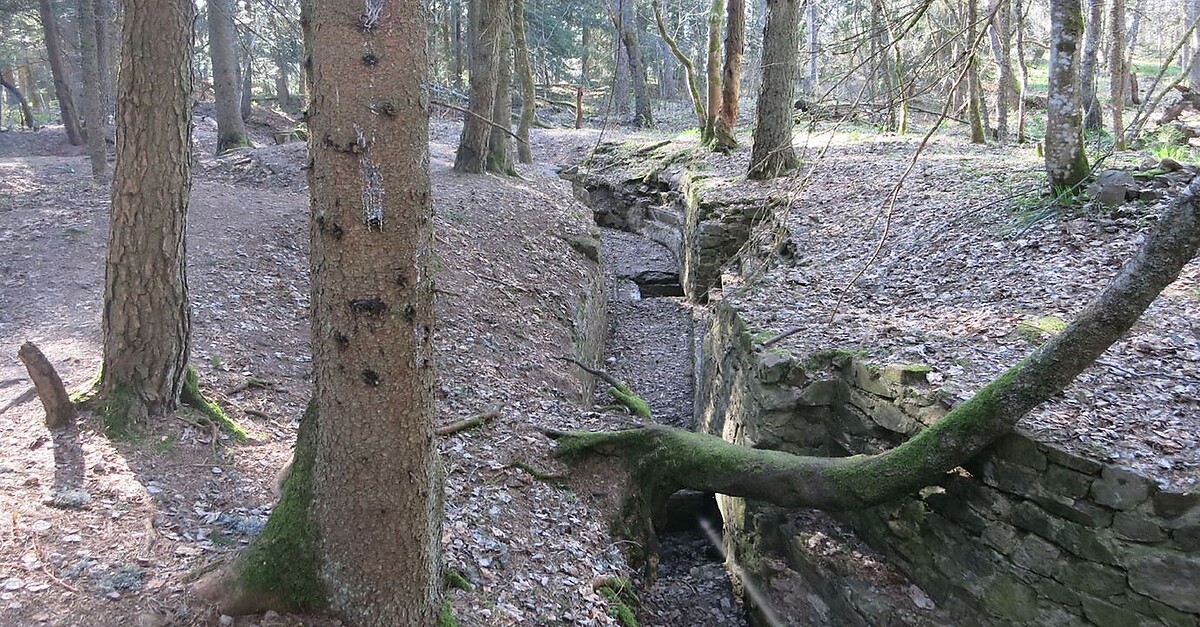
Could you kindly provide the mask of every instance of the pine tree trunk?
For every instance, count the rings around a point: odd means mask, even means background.
[[[634,117],[631,123],[637,128],[653,128],[652,106],[647,81],[647,74],[640,47],[639,33],[641,26],[638,16],[636,0],[621,0],[624,10],[621,21],[621,40],[624,45],[634,99]]]
[[[244,30],[239,50],[243,51],[243,58],[239,66],[240,90],[240,112],[243,120],[249,119],[252,111],[253,101],[253,92],[254,70],[253,65],[257,26],[255,18],[254,6],[250,0],[245,0],[245,9],[250,17],[251,27]]]
[[[9,73],[4,69],[0,67],[0,87],[4,91],[8,92],[17,103],[21,113],[22,125],[31,130],[36,130],[36,125],[32,110],[27,99],[16,85],[13,79],[7,77]]]
[[[618,16],[613,23],[614,58],[613,91],[614,111],[619,117],[628,114],[631,97],[631,75],[623,42],[620,18],[625,12],[623,8],[624,4],[623,0],[612,0],[612,16]]]
[[[966,60],[968,64],[967,75],[968,118],[971,129],[971,142],[978,144],[986,143],[985,125],[982,117],[980,104],[982,96],[980,83],[978,55],[978,0],[967,0],[967,20],[966,45],[967,51]]]
[[[493,106],[490,116],[492,123],[489,128],[487,171],[508,175],[516,175],[513,162],[511,137],[508,132],[512,125],[512,97],[511,86],[513,65],[512,61],[513,41],[511,22],[512,12],[508,2],[502,2],[497,8],[498,48],[497,72],[494,77],[496,84]]]
[[[521,164],[533,164],[533,156],[529,140],[530,130],[536,115],[536,97],[534,81],[529,57],[525,26],[524,0],[513,0],[513,36],[515,47],[514,59],[515,71],[520,83],[521,95],[521,111],[517,133],[518,139],[518,159]]]
[[[804,84],[804,93],[806,97],[815,98],[819,83],[819,68],[818,64],[819,48],[818,14],[815,0],[806,0],[806,53],[807,67]]]
[[[1191,63],[1188,73],[1188,79],[1190,87],[1194,90],[1200,91],[1200,28],[1196,28],[1192,33],[1190,41],[1192,53],[1186,57]],[[1185,9],[1187,18],[1186,24],[1190,24],[1200,16],[1200,0],[1184,0]]]
[[[95,8],[92,0],[77,0],[77,9],[81,46],[81,56],[82,78],[86,99],[84,118],[87,131],[87,144],[93,179],[104,182],[108,177],[107,149],[103,127],[103,102],[99,69],[95,22]]]
[[[450,6],[452,25],[452,59],[451,63],[452,85],[456,91],[461,92],[463,87],[462,77],[463,73],[463,49],[462,9],[460,0],[453,0]]]
[[[119,78],[115,169],[112,190],[112,215],[107,249],[103,323],[103,364],[100,390],[107,403],[109,421],[138,421],[174,410],[178,406],[189,350],[190,316],[186,274],[185,231],[190,183],[191,63],[194,8],[190,0],[123,0],[125,20]]]
[[[1015,50],[1017,58],[1017,66],[1019,81],[1019,91],[1017,101],[1017,143],[1023,143],[1027,140],[1026,131],[1026,97],[1028,92],[1029,74],[1024,49],[1024,34],[1025,28],[1023,0],[1012,0],[1012,15],[1014,27],[1015,43]]]
[[[1089,166],[1084,151],[1080,100],[1079,71],[1079,45],[1082,32],[1082,11],[1080,0],[1050,0],[1051,32],[1048,109],[1044,152],[1048,182],[1056,193],[1079,185],[1089,176]]]
[[[720,30],[725,0],[712,0],[708,12],[707,19],[708,31],[706,53],[706,70],[705,74],[706,90],[706,112],[707,116],[702,133],[702,141],[709,144],[715,136],[716,118],[721,106]]]
[[[1000,0],[1000,5],[995,14],[995,21],[1000,50],[997,97],[997,125],[996,129],[998,142],[1005,143],[1009,141],[1009,114],[1013,99],[1013,91],[1011,87],[1013,83],[1013,71],[1011,55],[1012,39],[1012,24],[1011,17],[1012,9],[1010,0]]]
[[[1103,125],[1101,108],[1097,98],[1097,69],[1099,58],[1099,50],[1102,32],[1104,0],[1089,0],[1089,11],[1085,34],[1083,55],[1081,61],[1081,102],[1084,128],[1088,130],[1099,130]]]
[[[724,64],[722,75],[721,107],[718,113],[714,137],[714,149],[723,152],[728,152],[737,147],[738,143],[735,134],[735,128],[738,112],[742,57],[744,49],[745,31],[745,11],[744,0],[728,0],[727,10]]]
[[[1125,0],[1112,0],[1110,16],[1110,44],[1109,55],[1110,89],[1112,116],[1112,132],[1114,143],[1114,150],[1120,151],[1125,149],[1123,113],[1127,96],[1128,74],[1125,64],[1124,44],[1125,36]]]
[[[234,0],[208,0],[208,26],[218,129],[217,154],[222,153],[231,149],[250,145],[241,110],[241,87],[239,83],[238,58],[236,47],[236,33],[233,15]]]
[[[797,159],[792,143],[794,104],[794,83],[796,78],[799,16],[799,0],[767,0],[767,15],[764,33],[762,67],[762,82],[758,99],[752,153],[748,174],[750,179],[763,180],[773,178],[797,167]]]
[[[470,5],[468,39],[470,47],[469,86],[470,91],[469,114],[464,117],[463,129],[456,155],[454,171],[464,173],[482,173],[486,172],[491,128],[487,121],[491,120],[496,98],[497,76],[499,64],[499,29],[504,20],[498,13],[505,10],[498,0],[472,0]]]
[[[314,395],[319,416],[312,476],[312,519],[317,528],[320,575],[333,610],[351,625],[435,625],[441,590],[441,476],[434,440],[433,272],[434,252],[432,201],[428,170],[428,65],[424,9],[420,2],[389,3],[376,21],[347,21],[346,15],[361,16],[363,2],[308,0],[306,43],[313,62],[313,102],[309,122],[313,138],[332,138],[360,147],[352,157],[325,142],[313,140],[310,176],[313,228],[311,245]],[[374,114],[378,102],[392,102],[399,109],[394,117]],[[379,64],[366,67],[361,59],[363,49],[372,50]],[[496,2],[493,10],[508,13],[508,5]]]
[[[107,131],[113,130],[108,124],[109,116],[115,114],[115,100],[116,78],[113,69],[114,64],[119,62],[116,58],[117,49],[113,44],[113,34],[115,21],[113,0],[93,0],[96,18],[97,66],[100,79],[100,90],[102,102],[101,116]],[[106,131],[106,138],[111,135]]]
[[[70,143],[77,146],[84,143],[73,95],[70,89],[71,80],[64,60],[57,19],[50,0],[39,0],[38,7],[43,30],[43,35],[47,50],[47,55],[54,83],[56,99],[59,104],[60,114]]]

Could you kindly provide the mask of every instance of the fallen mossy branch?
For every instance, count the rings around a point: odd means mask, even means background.
[[[564,475],[555,474],[544,471],[529,463],[521,460],[514,460],[508,464],[508,467],[519,469],[524,471],[537,480],[543,482],[560,489],[568,487],[568,477]]]
[[[608,392],[622,405],[634,414],[647,419],[651,418],[651,411],[648,403],[630,389],[628,384],[601,370],[591,368],[571,357],[558,357],[557,359],[574,364],[589,374],[601,379],[609,384]]]
[[[185,373],[183,389],[180,396],[180,401],[199,410],[211,424],[214,424],[227,433],[237,441],[242,442],[247,439],[247,432],[235,421],[214,401],[208,398],[200,391],[198,374],[194,366],[188,366]]]
[[[593,584],[593,589],[606,598],[612,605],[610,609],[610,615],[617,619],[623,627],[639,627],[634,609],[639,604],[639,600],[631,584],[623,579],[608,577],[600,580]]]
[[[557,455],[572,463],[595,455],[609,458],[630,475],[619,522],[646,550],[648,563],[656,545],[651,520],[671,493],[686,488],[769,502],[782,507],[854,510],[892,501],[934,483],[1008,433],[1022,417],[1064,389],[1130,329],[1163,290],[1175,280],[1200,247],[1200,179],[1192,182],[1161,217],[1157,226],[1113,281],[1062,331],[942,418],[895,448],[879,454],[834,458],[801,456],[733,444],[718,437],[657,425],[612,432],[568,432],[549,430],[543,432],[557,442]]]
[[[443,573],[443,584],[446,589],[456,589],[468,592],[473,592],[475,587],[460,573],[454,570],[445,570]]]
[[[464,431],[482,426],[499,417],[501,411],[497,408],[492,408],[487,411],[477,415],[442,426],[435,429],[435,433],[439,436],[449,436]]]

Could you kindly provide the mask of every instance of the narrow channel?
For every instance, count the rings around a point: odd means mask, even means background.
[[[639,234],[608,228],[601,228],[601,261],[607,277],[609,330],[603,368],[626,383],[649,403],[655,422],[688,429],[694,428],[693,412],[696,322],[697,312],[684,298],[679,279],[679,263],[674,252],[661,244]],[[737,594],[733,590],[720,547],[721,517],[711,494],[678,494],[672,500],[673,513],[659,531],[660,559],[656,581],[641,593],[640,624],[651,627],[708,626],[745,626],[749,624]],[[596,402],[601,405],[611,402],[604,390],[598,390]],[[706,533],[701,519],[706,520],[710,532]]]

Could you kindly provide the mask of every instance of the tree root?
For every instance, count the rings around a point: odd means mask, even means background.
[[[188,366],[185,374],[184,385],[180,398],[182,403],[193,407],[199,410],[211,424],[215,425],[239,442],[244,442],[247,438],[247,432],[235,421],[215,402],[207,397],[200,391],[198,374],[194,366]]]
[[[648,403],[630,389],[627,383],[619,380],[602,370],[594,369],[570,357],[557,357],[559,360],[575,364],[579,368],[609,384],[608,392],[616,400],[634,414],[647,419],[651,419],[651,411]]]
[[[483,413],[436,428],[435,433],[439,436],[448,436],[484,425],[500,416],[500,412],[499,408],[492,408]]]

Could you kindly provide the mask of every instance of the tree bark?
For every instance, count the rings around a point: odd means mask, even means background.
[[[668,32],[659,0],[652,0],[652,5],[659,34],[683,68],[691,102],[693,106],[693,111],[697,118],[697,127],[703,135],[707,119],[707,115],[704,101],[699,91],[698,83],[694,65],[688,57],[680,48],[677,41]]]
[[[472,0],[470,5],[468,39],[470,47],[469,82],[469,109],[473,115],[466,115],[453,170],[462,173],[484,173],[487,168],[487,158],[492,128],[486,122],[492,118],[496,97],[497,77],[499,62],[500,26],[503,22],[499,12],[505,10],[498,0]]]
[[[1045,160],[1048,182],[1055,193],[1078,186],[1088,177],[1090,170],[1084,150],[1081,117],[1079,74],[1079,42],[1082,29],[1082,12],[1080,0],[1051,0],[1051,38],[1049,68],[1049,87],[1047,121],[1045,141]]]
[[[816,97],[819,83],[819,70],[818,59],[820,46],[819,41],[819,30],[818,13],[815,0],[806,0],[806,51],[805,55],[807,68],[804,83],[804,94],[811,99]]]
[[[716,118],[721,106],[720,30],[725,0],[712,0],[708,11],[707,20],[708,29],[706,54],[706,119],[702,134],[702,141],[707,144],[713,140],[715,133]]]
[[[190,176],[193,4],[188,0],[123,0],[125,18],[119,78],[115,169],[112,190],[112,215],[107,248],[103,322],[103,358],[100,392],[106,403],[105,418],[111,428],[177,409],[189,351],[190,315],[187,284],[185,235]]]
[[[0,68],[0,88],[8,92],[17,102],[21,112],[22,125],[31,130],[36,130],[36,122],[31,108],[26,98],[19,88],[15,84],[13,79],[7,78],[8,72],[6,68]]]
[[[520,83],[521,95],[521,110],[517,133],[518,141],[518,159],[520,163],[530,164],[534,161],[529,139],[530,130],[536,115],[536,95],[534,81],[529,56],[525,25],[525,0],[514,0],[512,20],[515,49],[514,59],[515,71]]]
[[[1187,68],[1189,85],[1195,90],[1200,90],[1200,29],[1193,29],[1190,41],[1192,53],[1189,57],[1190,62],[1190,66],[1184,66]],[[1185,0],[1186,22],[1190,24],[1200,16],[1200,0]]]
[[[756,125],[753,135],[753,145],[748,178],[762,180],[773,178],[797,167],[797,159],[792,143],[794,88],[798,42],[799,0],[768,0],[763,42],[762,79],[756,113]]]
[[[423,3],[393,3],[380,13],[363,12],[361,2],[305,0],[306,43],[312,64],[310,124],[313,165],[310,171],[314,401],[302,421],[293,466],[285,480],[280,500],[263,531],[236,565],[242,599],[227,597],[225,605],[248,611],[271,606],[306,610],[328,606],[349,625],[436,625],[441,593],[441,475],[434,443],[433,278],[429,268],[434,256],[432,200],[428,171],[428,64]],[[393,104],[395,115],[377,115],[380,101]],[[362,50],[370,50],[377,62],[364,66]]]
[[[612,0],[611,7],[611,13],[614,30],[614,60],[613,89],[614,111],[619,117],[628,114],[631,97],[631,76],[630,69],[622,38],[622,28],[620,23],[625,12],[624,5],[624,0]]]
[[[1112,131],[1115,151],[1125,150],[1123,112],[1126,102],[1129,79],[1125,63],[1124,45],[1125,33],[1125,7],[1124,0],[1112,0],[1110,18],[1110,39],[1109,60]]]
[[[1132,327],[1161,291],[1173,282],[1200,246],[1200,182],[1193,182],[1166,212],[1156,228],[1105,290],[1061,333],[950,412],[946,417],[897,447],[881,454],[834,458],[805,457],[735,445],[717,437],[661,426],[607,433],[549,432],[558,442],[557,453],[571,461],[590,455],[612,456],[632,474],[629,501],[634,516],[647,519],[656,505],[676,490],[686,488],[766,501],[780,506],[844,510],[859,509],[891,501],[937,482],[944,474],[974,457],[990,444],[1009,432],[1021,417],[1062,390]]]
[[[966,4],[967,17],[966,42],[966,61],[968,65],[967,74],[968,119],[971,130],[971,142],[977,144],[986,143],[985,123],[981,115],[981,108],[980,103],[983,96],[980,84],[978,54],[979,25],[978,6],[978,0],[968,0]]]
[[[50,0],[39,0],[38,5],[47,51],[47,55],[54,83],[56,99],[59,104],[60,115],[70,143],[77,146],[82,145],[85,141],[81,131],[79,117],[70,87],[71,81],[68,68],[64,61],[62,45],[60,39],[57,17]]]
[[[501,2],[497,8],[497,25],[499,42],[497,49],[497,70],[494,77],[496,84],[493,106],[490,116],[492,124],[489,129],[487,171],[508,175],[517,175],[513,164],[511,135],[512,117],[512,97],[511,88],[513,64],[512,59],[513,43],[512,12],[508,2]]]
[[[248,0],[244,4],[246,12],[249,14],[251,26],[243,30],[241,38],[241,44],[237,49],[242,52],[242,59],[239,65],[240,96],[239,105],[240,113],[243,120],[248,120],[251,114],[253,102],[254,60],[254,53],[256,42],[256,21],[253,4]]]
[[[736,120],[738,113],[742,58],[744,50],[745,30],[745,11],[744,0],[728,0],[727,7],[724,65],[722,75],[721,104],[714,131],[713,144],[715,150],[722,152],[730,152],[738,146],[735,131]]]
[[[621,40],[624,46],[634,98],[634,116],[631,124],[637,128],[650,128],[654,126],[645,65],[641,54],[639,33],[641,29],[635,0],[620,0],[624,10],[619,21]]]
[[[106,181],[108,177],[107,148],[103,128],[103,103],[98,56],[95,21],[95,11],[93,0],[77,0],[77,10],[81,47],[81,55],[82,79],[86,100],[84,119],[87,132],[87,144],[93,179],[97,181]]]
[[[1081,102],[1084,128],[1088,130],[1100,130],[1103,125],[1101,108],[1097,98],[1097,71],[1100,43],[1103,31],[1102,27],[1104,6],[1104,0],[1088,0],[1089,11],[1085,34],[1083,55],[1081,61]]]
[[[1024,49],[1025,38],[1024,34],[1025,28],[1023,0],[1012,0],[1012,15],[1015,39],[1015,50],[1017,57],[1017,66],[1019,81],[1019,91],[1017,101],[1017,143],[1023,143],[1027,140],[1026,131],[1026,98],[1028,91],[1029,75]]]
[[[250,145],[241,110],[241,87],[239,83],[238,58],[236,46],[236,32],[234,20],[234,0],[207,0],[209,42],[216,106],[216,116],[218,128],[217,153],[222,153],[232,149]]]

